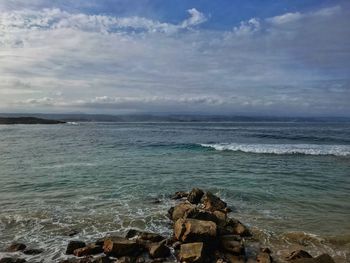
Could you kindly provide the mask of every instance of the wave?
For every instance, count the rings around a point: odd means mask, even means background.
[[[269,154],[288,155],[292,154],[313,155],[322,155],[345,156],[350,156],[350,145],[328,145],[306,144],[250,144],[228,143],[218,143],[214,144],[199,144],[203,147],[212,148],[219,151],[229,151],[250,153],[263,154]]]

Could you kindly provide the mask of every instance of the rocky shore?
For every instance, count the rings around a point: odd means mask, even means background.
[[[176,192],[171,198],[177,200],[175,206],[169,209],[168,215],[173,231],[172,237],[166,238],[157,233],[144,232],[131,228],[124,237],[118,236],[107,236],[92,243],[87,243],[82,240],[67,241],[66,251],[67,259],[57,262],[64,263],[142,263],[175,262],[198,263],[280,263],[334,263],[333,259],[327,254],[311,256],[308,252],[301,250],[291,251],[288,256],[281,258],[278,253],[260,245],[259,240],[253,235],[248,227],[238,220],[230,216],[231,210],[224,201],[217,196],[194,187],[190,192]],[[17,254],[32,255],[41,254],[43,250],[36,248],[27,248],[26,244],[14,243],[7,248],[6,252],[17,252],[15,256],[0,259],[0,263],[20,263],[28,262]]]

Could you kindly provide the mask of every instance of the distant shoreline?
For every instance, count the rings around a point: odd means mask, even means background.
[[[0,125],[5,125],[24,124],[61,124],[66,123],[66,122],[58,120],[45,119],[33,117],[0,117]]]

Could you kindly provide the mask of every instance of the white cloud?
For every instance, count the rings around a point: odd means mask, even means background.
[[[240,112],[264,112],[268,114],[298,113],[321,114],[332,112],[350,112],[350,88],[349,84],[350,38],[349,27],[341,26],[350,22],[349,13],[346,9],[337,7],[296,15],[286,14],[268,19],[254,18],[244,21],[229,32],[204,30],[188,30],[206,21],[205,16],[195,9],[188,10],[191,17],[177,24],[166,23],[139,17],[117,17],[102,15],[89,15],[81,13],[70,13],[57,9],[9,11],[0,13],[0,111],[22,110],[45,111],[51,109],[65,111],[75,110],[118,113],[120,109],[131,111],[171,111],[231,113]]]

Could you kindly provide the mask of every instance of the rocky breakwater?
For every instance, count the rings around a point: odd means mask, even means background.
[[[292,263],[334,263],[333,259],[327,254],[313,257],[304,250],[294,251],[287,257],[283,259],[278,258],[269,248],[258,246],[250,246],[260,242],[253,236],[247,226],[238,220],[230,217],[231,210],[224,201],[210,192],[206,192],[195,187],[191,192],[177,192],[172,198],[176,200],[176,205],[168,210],[168,214],[173,232],[172,236],[167,238],[155,233],[145,232],[133,229],[129,230],[125,237],[115,236],[109,236],[88,244],[82,241],[70,241],[65,251],[69,258],[58,262],[63,263],[105,263],[114,262],[118,263],[171,262],[202,263],[277,263],[281,262]],[[27,247],[23,244],[16,243],[9,246],[8,251],[25,253]],[[27,260],[17,257],[8,257],[0,260],[0,263],[25,262]],[[28,252],[42,253],[37,249],[32,249]]]

